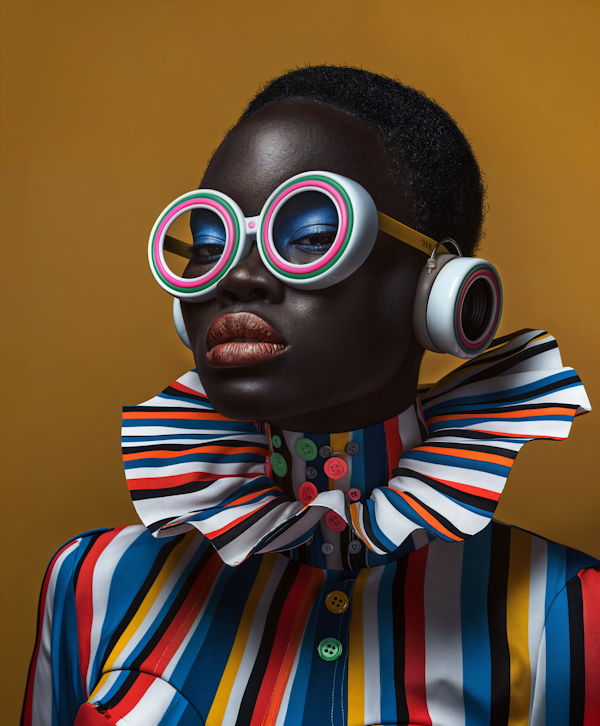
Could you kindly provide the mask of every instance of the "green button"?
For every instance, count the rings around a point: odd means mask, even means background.
[[[272,444],[274,448],[280,448],[282,443],[281,439],[278,435],[274,435],[272,438]]]
[[[326,638],[318,645],[317,650],[320,657],[326,661],[332,661],[336,660],[341,656],[343,648],[341,642],[334,638]]]
[[[271,455],[270,460],[271,465],[274,472],[279,478],[285,476],[288,470],[286,462],[283,456],[279,453],[275,453]]]
[[[311,461],[315,459],[318,453],[318,449],[315,443],[311,440],[307,438],[302,438],[297,441],[296,446],[296,451],[300,457],[307,461]]]

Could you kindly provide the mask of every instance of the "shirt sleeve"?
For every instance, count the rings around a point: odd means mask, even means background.
[[[46,572],[41,591],[38,614],[37,635],[27,685],[22,717],[22,726],[56,726],[74,722],[78,709],[85,700],[80,673],[74,579],[78,564],[91,537],[83,535],[70,541],[60,548],[51,560]]]
[[[535,726],[583,726],[600,723],[600,611],[600,567],[591,567],[579,571],[563,588],[554,599],[549,609],[540,646],[535,684],[533,691],[532,722]]]

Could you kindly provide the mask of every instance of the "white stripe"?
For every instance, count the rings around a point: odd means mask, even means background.
[[[531,726],[546,726],[546,631],[544,628],[540,644],[537,662],[535,692],[534,690],[531,720]]]
[[[384,567],[380,566],[369,570],[368,577],[363,593],[363,624],[364,696],[364,724],[379,724],[381,720],[381,695],[380,672],[379,637],[378,626],[378,597],[380,581],[384,571]]]
[[[178,694],[175,688],[160,678],[156,677],[139,702],[121,718],[117,722],[117,726],[158,726],[169,707]],[[141,677],[148,677],[145,673]]]
[[[539,647],[544,628],[546,614],[545,609],[547,578],[548,554],[548,543],[540,538],[532,536],[531,566],[529,600],[529,622],[528,626],[529,648],[529,655],[531,674],[530,712],[530,722],[533,718],[533,709],[538,665]]]
[[[414,404],[413,404],[398,416],[398,429],[402,445],[403,453],[421,444],[422,440],[420,428]],[[395,462],[394,466],[399,465]]]
[[[235,726],[241,702],[259,650],[265,625],[266,618],[277,587],[288,563],[287,559],[283,557],[278,557],[274,568],[261,596],[250,627],[248,639],[236,677],[232,687],[221,726]]]
[[[120,531],[102,552],[97,561],[93,571],[92,580],[92,602],[93,606],[90,636],[90,654],[86,680],[86,697],[93,688],[91,681],[94,670],[94,662],[100,642],[105,617],[107,610],[110,587],[115,570],[126,550],[132,545],[134,541],[146,532],[146,528],[141,525],[132,525]]]
[[[397,510],[380,490],[376,489],[372,493],[370,499],[375,502],[375,513],[376,523],[386,537],[398,548],[412,532],[420,527]]]
[[[71,553],[79,547],[81,539],[77,539],[71,543],[57,559],[52,570],[48,584],[43,619],[39,637],[39,648],[33,685],[32,712],[32,726],[51,726],[52,722],[53,685],[52,656],[52,631],[54,612],[54,599],[57,580],[64,561]]]
[[[498,493],[502,492],[508,476],[493,474],[476,469],[469,469],[459,466],[452,466],[403,457],[400,462],[401,467],[435,478],[476,487]],[[404,482],[411,474],[404,474],[390,480],[389,486],[402,491]],[[420,481],[414,478],[409,481]]]
[[[433,725],[465,726],[465,710],[463,696],[463,670],[461,604],[461,579],[464,547],[463,543],[447,544],[437,540],[430,545],[425,576],[424,595],[425,627],[425,670],[427,706]]]
[[[195,537],[179,561],[159,593],[143,620],[137,627],[134,633],[114,662],[113,669],[119,669],[123,667],[129,657],[134,651],[149,629],[158,622],[158,616],[161,609],[169,597],[184,571],[191,560],[202,543],[202,538]]]

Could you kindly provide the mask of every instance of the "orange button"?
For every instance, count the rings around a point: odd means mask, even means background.
[[[346,474],[348,470],[348,466],[344,460],[338,457],[332,457],[327,459],[324,465],[324,471],[327,476],[335,480],[343,478]]]
[[[331,612],[335,614],[341,614],[346,611],[349,605],[349,598],[344,592],[335,590],[329,593],[326,598],[325,601],[326,608]]]

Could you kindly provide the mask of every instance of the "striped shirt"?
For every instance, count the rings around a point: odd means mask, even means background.
[[[531,438],[566,438],[573,416],[590,408],[582,386],[573,369],[563,368],[554,339],[540,331],[524,331],[500,340],[482,357],[469,362],[423,394],[420,402],[390,421],[358,431],[324,435],[284,431],[223,418],[209,405],[195,373],[188,374],[146,404],[124,409],[123,457],[133,500],[145,525],[82,534],[65,545],[51,561],[42,590],[38,634],[24,708],[24,726],[92,725],[167,726],[320,726],[535,724],[600,725],[600,563],[593,558],[490,519],[519,447]],[[300,439],[312,441],[319,454],[301,455]],[[313,488],[310,501],[304,501],[299,489],[308,482]],[[327,462],[333,458],[344,462],[332,477]]]

